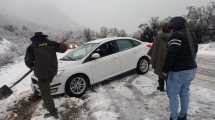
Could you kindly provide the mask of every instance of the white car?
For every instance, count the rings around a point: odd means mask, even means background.
[[[128,71],[136,69],[138,73],[143,74],[148,72],[149,68],[150,58],[147,54],[148,50],[150,49],[149,44],[129,37],[116,37],[114,38],[108,38],[96,40],[87,43],[67,53],[64,57],[59,60],[59,67],[57,75],[54,78],[51,84],[51,91],[52,95],[60,94],[65,93],[69,95],[69,96],[78,97],[82,96],[90,85],[103,81],[115,76],[119,75]],[[32,88],[35,94],[39,94],[39,91],[37,83],[38,79],[34,76],[32,76]]]

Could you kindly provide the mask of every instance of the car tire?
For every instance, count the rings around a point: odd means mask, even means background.
[[[75,75],[69,78],[66,83],[65,87],[65,91],[67,95],[69,95],[71,97],[81,97],[86,91],[89,85],[89,80],[85,75],[79,74],[77,75]]]
[[[145,57],[141,57],[143,58],[140,58],[137,64],[137,66],[136,70],[138,74],[144,74],[148,72],[149,70],[150,63],[148,59]]]

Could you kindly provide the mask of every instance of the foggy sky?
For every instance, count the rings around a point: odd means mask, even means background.
[[[118,27],[126,30],[130,32],[134,32],[139,24],[147,22],[153,16],[158,16],[162,18],[170,16],[182,15],[186,14],[186,7],[191,5],[198,6],[206,5],[210,0],[0,0],[0,10],[7,13],[11,15],[20,16],[25,19],[32,17],[30,13],[33,11],[37,11],[38,7],[31,7],[33,6],[48,5],[58,9],[63,13],[68,16],[74,21],[83,26],[92,28],[93,29],[97,29],[102,26],[113,27]],[[40,16],[36,15],[37,16],[36,20],[41,22],[43,22],[39,20]],[[41,13],[44,10],[40,10]],[[47,17],[48,19],[48,14]]]

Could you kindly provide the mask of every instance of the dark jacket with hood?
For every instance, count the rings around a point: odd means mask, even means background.
[[[47,39],[47,36],[43,35],[39,36],[35,36],[31,38],[32,44],[27,48],[25,58],[25,63],[29,68],[33,68],[36,77],[37,77],[40,79],[47,79],[53,77],[57,74],[58,64],[57,59],[56,52],[65,52],[67,48],[66,47],[64,44],[56,43],[58,42],[51,41]]]
[[[143,34],[141,34],[141,41],[145,42],[149,42],[152,43],[153,41],[153,37],[154,35],[152,30],[148,27],[144,30]]]
[[[195,40],[195,36],[190,34],[190,35],[193,38],[191,42],[193,43],[193,47],[190,45],[187,31],[186,26],[186,21],[185,19],[180,17],[176,17],[170,21],[170,26],[172,27],[173,31],[173,32],[168,42],[168,46],[167,55],[164,67],[163,69],[166,73],[170,71],[174,71],[174,72],[186,70],[196,68],[197,66],[196,59],[195,61],[195,56],[197,52],[198,48],[198,43],[196,39]],[[194,53],[194,55],[192,55],[192,50]]]
[[[162,31],[161,30],[158,34],[158,35],[154,43],[154,45],[152,51],[152,55],[151,60],[152,58],[152,66],[154,69],[154,71],[156,74],[161,76],[163,72],[163,67],[165,62],[167,51],[167,45],[170,35],[170,33],[166,33]]]

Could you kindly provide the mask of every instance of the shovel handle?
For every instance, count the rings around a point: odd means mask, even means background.
[[[13,85],[9,87],[12,88],[13,87],[20,82],[28,75],[34,70],[32,69],[31,69],[26,73],[19,79],[14,83],[13,84]]]

